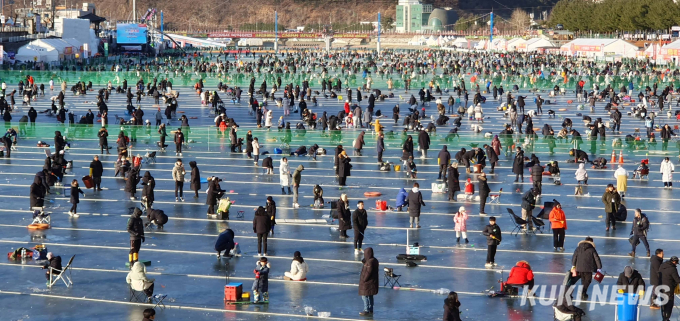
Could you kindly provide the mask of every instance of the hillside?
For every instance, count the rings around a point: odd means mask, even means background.
[[[275,9],[279,14],[279,24],[288,28],[304,25],[311,27],[332,23],[338,28],[364,21],[376,21],[379,10],[386,17],[394,17],[397,0],[279,0],[222,1],[204,0],[137,0],[138,16],[150,8],[156,8],[164,11],[165,22],[170,29],[225,29],[230,26],[245,28],[258,23],[272,23]],[[553,5],[557,0],[426,0],[425,3],[431,3],[436,7],[451,7],[458,10],[461,14],[483,14],[491,7],[499,14],[509,17],[514,8],[521,7],[528,11],[532,10],[526,7],[536,7],[536,13],[549,8],[543,6]],[[132,0],[93,0],[98,10],[98,14],[114,20],[132,19]]]

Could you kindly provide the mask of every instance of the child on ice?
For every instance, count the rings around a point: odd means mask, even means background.
[[[257,263],[254,271],[255,275],[255,280],[252,286],[253,296],[253,303],[264,302],[268,302],[268,274],[270,270],[271,266],[266,257],[261,257]]]

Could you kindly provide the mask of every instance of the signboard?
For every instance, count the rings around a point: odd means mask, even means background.
[[[576,45],[572,46],[574,47],[572,51],[578,51],[593,52],[597,52],[601,51],[603,47],[602,46],[582,45]]]
[[[73,54],[73,47],[68,47],[64,48],[64,55],[69,55]]]
[[[207,37],[212,38],[275,38],[276,34],[273,32],[218,32],[207,34]],[[279,38],[298,38],[313,39],[322,37],[322,33],[313,33],[291,32],[281,33],[281,32],[277,34]],[[369,37],[369,33],[337,33],[332,36],[335,38],[365,38]]]
[[[147,43],[147,24],[117,24],[117,44],[143,44]]]

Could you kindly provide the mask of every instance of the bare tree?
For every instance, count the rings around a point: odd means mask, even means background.
[[[528,29],[530,25],[530,17],[528,13],[523,10],[518,8],[514,10],[510,18],[511,23],[513,28],[517,30],[522,31]]]

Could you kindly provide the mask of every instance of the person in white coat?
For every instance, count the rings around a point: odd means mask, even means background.
[[[478,122],[482,122],[483,124],[483,110],[481,106],[481,104],[477,104],[474,108],[474,117]]]
[[[307,264],[301,256],[301,254],[299,251],[295,251],[290,271],[284,273],[284,280],[301,281],[305,281],[307,273],[308,273],[309,269]]]
[[[268,110],[266,115],[265,122],[265,127],[269,130],[272,126],[273,112],[272,110]]]
[[[252,142],[253,153],[254,165],[257,166],[258,166],[259,157],[260,153],[260,145],[257,137],[255,137]]]
[[[660,172],[662,175],[662,180],[664,184],[664,188],[672,188],[672,173],[674,170],[674,166],[672,162],[670,161],[669,157],[666,157],[662,162],[660,168]]]
[[[286,157],[283,157],[280,164],[279,170],[281,189],[282,187],[282,195],[286,195],[285,189],[287,186],[288,192],[290,196],[292,193],[290,186],[290,180],[291,176],[288,161]]]
[[[617,182],[617,190],[621,196],[621,198],[625,197],[625,195],[624,195],[627,190],[627,186],[628,172],[624,169],[622,165],[619,165],[617,170],[615,171],[614,176],[616,178]]]
[[[134,291],[144,292],[147,297],[148,302],[150,302],[153,295],[154,287],[154,283],[155,279],[148,279],[146,273],[146,269],[143,263],[136,261],[132,267],[126,278],[126,281]]]

